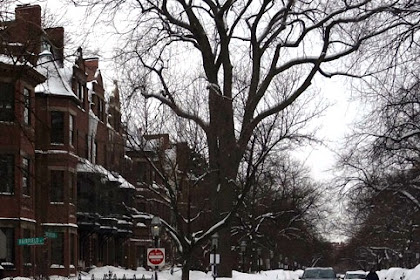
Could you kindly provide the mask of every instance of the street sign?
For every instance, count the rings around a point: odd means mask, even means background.
[[[55,232],[45,232],[45,237],[52,239],[54,239],[58,238],[58,234]]]
[[[44,237],[35,237],[33,238],[26,238],[18,239],[18,245],[43,245],[44,243]]]
[[[220,254],[210,254],[210,264],[220,264]]]
[[[148,248],[147,251],[147,264],[150,266],[161,266],[165,265],[165,249],[163,248]]]

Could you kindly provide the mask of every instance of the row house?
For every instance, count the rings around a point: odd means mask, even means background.
[[[146,266],[146,250],[153,245],[149,228],[152,215],[156,215],[172,224],[177,223],[169,207],[152,190],[155,186],[163,183],[158,174],[159,169],[179,181],[179,209],[185,214],[195,215],[209,206],[207,187],[194,187],[188,176],[203,173],[204,163],[191,156],[191,152],[185,143],[171,143],[167,134],[142,136],[145,145],[127,150],[125,133],[121,120],[120,95],[116,81],[110,88],[105,86],[99,66],[99,59],[95,57],[84,57],[82,48],[78,49],[72,63],[66,62],[64,58],[64,29],[60,27],[41,29],[41,8],[37,5],[20,5],[15,10],[15,18],[1,23],[0,36],[2,49],[0,49],[0,204],[0,278],[14,276],[58,275],[69,276],[94,266],[110,265],[134,268]],[[168,236],[163,233],[161,245],[168,249],[168,262],[175,263],[177,253]],[[184,229],[193,230],[208,227],[208,213],[204,213],[202,221]],[[198,252],[197,260],[202,258],[202,253]],[[159,168],[153,169],[151,163]]]
[[[129,266],[144,258],[140,251],[129,249],[136,226],[128,209],[134,206],[135,187],[122,176],[125,158],[125,137],[121,123],[120,99],[117,83],[111,91],[106,91],[100,70],[98,58],[84,58],[82,49],[78,49],[75,61],[68,67],[64,60],[64,28],[41,29],[41,8],[37,5],[20,5],[15,10],[15,19],[2,23],[1,34],[2,46],[0,60],[0,204],[0,276],[61,275],[75,275],[79,269],[102,265],[118,265]],[[147,235],[144,242],[151,238]]]
[[[144,252],[150,244],[144,242],[148,235],[146,226],[150,221],[151,217],[158,216],[173,227],[187,235],[210,227],[212,220],[209,211],[210,207],[209,192],[210,188],[206,187],[206,183],[198,179],[206,171],[206,163],[199,155],[194,153],[185,142],[172,143],[168,134],[156,134],[152,135],[141,135],[136,147],[130,147],[125,154],[130,160],[130,164],[127,168],[127,177],[136,187],[133,216],[134,223],[144,226],[137,228],[136,236],[143,237],[137,240],[136,249]],[[160,239],[160,246],[165,247],[167,260],[171,263],[182,263],[182,260],[178,259],[179,255],[178,249],[167,234],[163,234]],[[193,268],[204,269],[208,266],[209,252],[209,246],[204,246],[196,249],[193,260]],[[184,217],[178,220],[172,209],[173,205],[168,202],[170,195],[166,188],[172,188],[172,192],[176,197],[172,197],[172,203],[176,203],[177,211]],[[191,220],[189,225],[183,221]]]

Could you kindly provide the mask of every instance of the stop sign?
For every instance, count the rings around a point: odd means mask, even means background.
[[[165,263],[165,249],[163,248],[148,248],[147,251],[147,264],[150,266],[163,266]]]

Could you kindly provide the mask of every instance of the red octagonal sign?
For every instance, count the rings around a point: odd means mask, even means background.
[[[148,248],[147,251],[147,261],[149,266],[163,266],[165,263],[165,249],[163,248]]]

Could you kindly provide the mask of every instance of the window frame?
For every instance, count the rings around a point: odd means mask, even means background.
[[[56,202],[63,203],[64,201],[64,189],[65,175],[65,171],[61,170],[50,169],[50,202],[53,203],[58,203]]]
[[[69,145],[73,146],[74,147],[76,143],[75,143],[76,138],[75,131],[75,121],[76,119],[74,115],[70,114],[69,115]]]
[[[23,120],[24,124],[29,125],[31,124],[31,92],[28,88],[24,87],[23,94]]]
[[[28,196],[32,195],[31,194],[31,161],[30,159],[26,157],[22,157],[22,166],[21,170],[22,178],[22,194]]]
[[[11,83],[0,82],[0,93],[1,91],[0,98],[0,121],[13,122],[15,119],[15,85]],[[2,92],[6,90],[6,93]]]
[[[58,265],[63,266],[64,264],[64,233],[62,232],[57,232],[57,238],[55,238],[50,240],[51,244],[50,246],[51,250],[50,249],[51,255],[51,261],[50,265]]]
[[[0,263],[6,263],[11,264],[14,268],[15,254],[15,229],[11,227],[0,227],[0,231],[6,236],[5,241],[6,242],[2,247],[4,246],[6,248],[6,252],[2,252],[6,255],[3,259],[3,255],[0,255]]]
[[[77,204],[76,203],[76,183],[77,185],[76,177],[76,173],[70,172],[67,174],[69,175],[68,178],[69,185],[68,188],[69,192],[68,197],[69,203]]]
[[[50,140],[51,144],[64,144],[64,136],[65,122],[64,124],[65,117],[65,113],[61,111],[51,111],[50,114],[51,119],[50,124],[51,124],[50,135]]]
[[[0,154],[0,194],[6,194],[10,195],[14,193],[15,185],[15,155],[13,154]],[[5,171],[1,169],[5,168]]]

